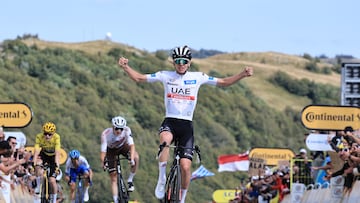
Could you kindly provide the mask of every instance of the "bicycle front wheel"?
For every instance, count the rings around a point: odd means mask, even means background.
[[[75,203],[83,203],[84,201],[85,187],[83,178],[80,178],[77,183],[77,186],[75,196]]]
[[[124,181],[122,176],[120,172],[117,177],[118,181],[118,202],[121,203],[128,203],[129,199],[129,195]]]
[[[48,180],[45,176],[42,182],[41,189],[41,203],[50,203],[50,185]]]
[[[166,189],[165,196],[165,203],[176,203],[180,202],[181,198],[181,173],[180,166],[176,165],[171,168],[171,169],[167,179]]]

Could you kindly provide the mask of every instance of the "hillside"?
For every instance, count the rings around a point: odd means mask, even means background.
[[[28,138],[28,145],[33,145],[35,134],[39,132],[43,122],[50,120],[57,124],[62,140],[62,144],[65,150],[77,148],[87,157],[95,172],[91,198],[93,202],[110,202],[111,198],[107,174],[101,170],[99,161],[100,135],[103,129],[110,126],[109,120],[112,116],[120,114],[127,118],[128,124],[132,129],[141,159],[140,167],[135,179],[136,191],[131,195],[141,202],[155,202],[153,191],[156,183],[157,171],[157,162],[155,158],[158,143],[157,130],[163,118],[163,93],[161,84],[137,84],[127,77],[117,65],[118,56],[125,56],[129,58],[131,66],[143,73],[149,73],[164,69],[172,69],[169,60],[154,53],[149,53],[123,44],[106,41],[98,41],[79,43],[68,43],[48,42],[35,39],[3,41],[0,54],[0,83],[2,90],[0,94],[1,102],[26,102],[32,109],[35,114],[30,125],[22,129],[7,129],[24,131]],[[329,74],[317,73],[306,70],[305,65],[311,61],[300,57],[277,53],[234,53],[217,55],[203,59],[195,59],[192,68],[219,77],[241,71],[246,64],[254,67],[254,76],[227,88],[217,88],[205,86],[200,90],[198,104],[194,119],[196,144],[200,145],[204,166],[217,174],[212,177],[194,181],[191,185],[187,202],[210,202],[212,192],[218,189],[232,188],[238,185],[240,179],[245,178],[247,173],[217,173],[217,155],[231,153],[241,153],[253,147],[288,147],[295,150],[303,146],[303,133],[308,131],[300,124],[300,112],[303,107],[317,101],[327,104],[336,104],[340,81],[340,75],[333,72]],[[281,86],[271,81],[285,81],[292,81],[292,87],[300,87],[301,93],[289,91],[286,85]],[[330,65],[318,63],[318,67],[322,68]],[[274,77],[274,74],[283,75],[281,79]],[[194,162],[193,169],[199,167]],[[315,92],[317,97],[311,97]]]

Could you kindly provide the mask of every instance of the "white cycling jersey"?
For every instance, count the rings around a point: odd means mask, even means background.
[[[197,97],[199,89],[202,84],[217,85],[217,78],[211,77],[201,72],[186,72],[183,76],[175,72],[177,71],[160,71],[152,74],[147,74],[147,82],[152,82],[161,81],[164,86],[164,100],[166,112],[166,117],[171,118],[175,118],[188,120],[192,120],[197,101]]]
[[[70,170],[71,168],[75,169],[75,167],[72,163],[70,157],[69,157],[66,162],[65,173],[65,174],[69,175],[70,174]],[[79,160],[79,166],[82,165],[86,166],[86,168],[90,168],[90,166],[87,160],[84,156],[80,155]]]
[[[131,135],[131,130],[129,127],[125,127],[121,133],[120,135],[115,135],[112,127],[111,127],[104,130],[101,135],[101,152],[106,152],[107,147],[112,148],[119,148],[123,146],[126,142],[129,145],[133,145],[134,143],[133,139]]]

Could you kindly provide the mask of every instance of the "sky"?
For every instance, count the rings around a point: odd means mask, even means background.
[[[237,52],[264,52],[271,51],[293,55],[309,54],[313,56],[322,56],[333,57],[337,55],[351,55],[360,59],[360,11],[360,0],[226,0],[220,1],[212,0],[185,0],[177,1],[155,0],[56,0],[5,0],[1,3],[0,22],[0,42],[27,34],[37,35],[40,39],[48,41],[72,43],[106,39],[107,35],[113,41],[151,52],[163,49],[171,49],[177,46],[187,45],[196,50],[209,49],[232,53]]]

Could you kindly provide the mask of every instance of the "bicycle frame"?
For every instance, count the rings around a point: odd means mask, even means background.
[[[76,185],[75,202],[76,203],[82,203],[84,202],[85,186],[84,176],[80,175],[79,174],[77,180]]]
[[[118,155],[117,162],[117,173],[118,187],[118,191],[119,203],[128,203],[129,198],[129,194],[126,186],[122,175],[122,171],[120,161],[120,155]]]
[[[163,201],[166,203],[177,203],[181,201],[181,177],[180,156],[180,150],[183,149],[190,149],[196,152],[199,161],[201,161],[200,150],[198,146],[193,147],[195,148],[190,148],[179,146],[176,142],[175,145],[167,145],[165,141],[164,143],[159,146],[158,158],[164,147],[174,148],[174,159],[172,165],[168,174],[167,177],[165,189],[165,196]]]
[[[51,185],[49,181],[50,167],[47,165],[43,165],[45,166],[39,166],[44,170],[43,173],[43,177],[41,189],[41,203],[49,203],[51,202],[50,195],[50,185]]]
[[[121,155],[119,154],[116,159],[116,170],[117,176],[118,194],[118,202],[121,203],[128,203],[128,202],[130,198],[129,192],[126,185],[124,180],[123,177],[121,165],[120,161],[123,159],[125,159],[129,160],[128,157],[121,157]],[[110,161],[108,160],[104,161],[106,162]]]

